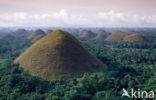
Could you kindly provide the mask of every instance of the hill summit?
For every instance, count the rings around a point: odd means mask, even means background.
[[[146,37],[140,34],[135,33],[133,34],[126,34],[120,31],[115,31],[107,38],[106,39],[106,40],[111,41],[123,41],[136,42],[147,42],[147,41]]]
[[[35,43],[22,54],[13,62],[15,63],[19,63],[24,69],[30,73],[35,76],[38,76],[44,79],[49,80],[55,80],[66,79],[72,77],[76,77],[81,75],[85,72],[88,72],[103,71],[106,67],[107,66],[100,61],[94,56],[87,51],[78,40],[67,32],[62,30],[57,29],[57,30],[54,31],[41,39]]]
[[[33,42],[35,42],[39,40],[43,37],[46,36],[45,32],[40,29],[37,29],[37,30],[33,32],[33,33],[28,36],[28,40],[29,39]]]

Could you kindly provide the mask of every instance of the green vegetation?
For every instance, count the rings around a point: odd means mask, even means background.
[[[122,93],[123,93],[122,89],[124,88],[128,90],[132,88],[144,90],[149,91],[153,90],[156,94],[156,43],[153,35],[151,40],[153,41],[148,43],[140,42],[112,42],[101,40],[92,40],[83,42],[84,47],[99,58],[101,61],[107,65],[107,69],[103,70],[103,72],[99,72],[87,73],[83,74],[82,77],[78,78],[74,77],[66,80],[47,81],[37,77],[31,75],[27,72],[22,69],[19,65],[12,63],[18,56],[22,52],[32,44],[28,41],[21,38],[21,40],[17,39],[4,41],[0,41],[0,96],[0,100],[132,100],[125,97],[121,97]]]

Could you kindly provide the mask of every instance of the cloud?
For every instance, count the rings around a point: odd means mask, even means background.
[[[112,10],[108,12],[100,12],[98,13],[99,17],[106,19],[108,19],[108,17],[111,21],[115,21],[115,19],[125,20],[123,19],[125,19],[125,15],[122,13],[116,13]]]
[[[69,12],[64,9],[60,10],[61,11],[50,13],[30,13],[22,12],[6,13],[2,13],[0,16],[0,26],[47,26],[56,27],[60,26],[65,27],[156,27],[156,15],[143,16],[135,14],[133,15],[128,15],[124,13],[120,12],[116,12],[112,10],[111,10],[107,12],[100,11],[95,13],[96,12],[90,13],[92,14],[84,13],[73,13]]]
[[[136,14],[133,15],[121,13],[114,12],[112,9],[111,11],[105,12],[98,12],[99,19],[100,17],[101,19],[101,20],[105,21],[107,24],[111,26],[112,25],[113,27],[113,25],[121,27],[156,27],[156,15],[148,15],[144,16]]]

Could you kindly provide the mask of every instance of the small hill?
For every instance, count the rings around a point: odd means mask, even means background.
[[[107,66],[100,61],[94,56],[87,51],[78,40],[67,32],[62,30],[60,30],[58,29],[49,34],[38,41],[36,42],[22,54],[13,62],[15,63],[19,63],[24,69],[30,73],[35,76],[38,76],[46,80],[54,80],[67,79],[71,77],[77,77],[81,76],[84,72],[90,72],[103,71],[106,67]]]
[[[81,38],[83,38],[90,39],[95,37],[97,35],[92,32],[93,31],[87,30],[81,30],[79,34]]]
[[[37,30],[33,32],[33,33],[28,36],[28,40],[29,39],[33,42],[35,42],[39,40],[45,36],[46,36],[45,32],[40,29]]]
[[[107,37],[103,34],[99,34],[94,38],[99,40],[103,40]]]
[[[127,36],[123,39],[123,41],[136,42],[147,42],[148,41],[145,36],[144,36],[140,34],[131,34]]]
[[[127,34],[125,34],[122,32],[118,30],[116,31],[114,31],[110,36],[106,38],[106,40],[111,41],[122,41],[126,35]]]
[[[106,40],[111,41],[122,41],[135,42],[147,42],[148,41],[145,36],[144,36],[140,34],[135,34],[137,33],[133,34],[126,34],[119,31],[116,31],[112,33]]]

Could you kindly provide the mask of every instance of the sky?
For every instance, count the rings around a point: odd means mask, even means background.
[[[36,27],[47,27],[45,26],[52,27],[156,27],[156,0],[0,0],[0,26],[5,27],[11,26]]]

